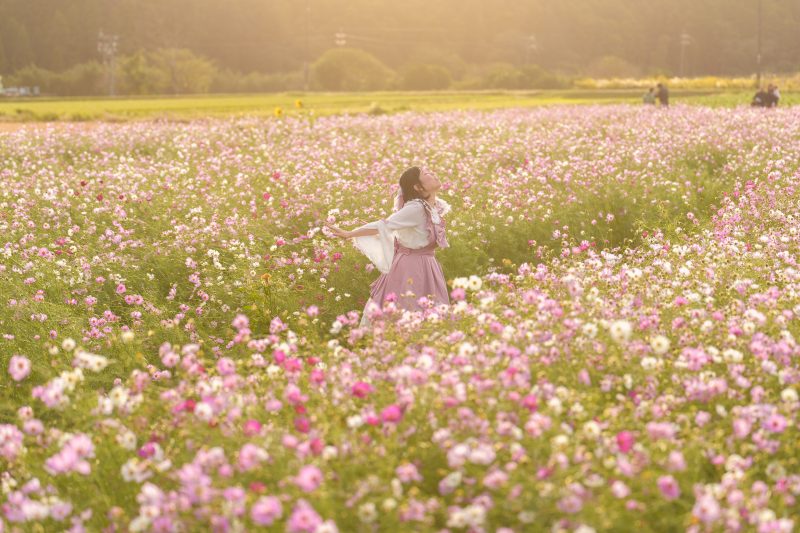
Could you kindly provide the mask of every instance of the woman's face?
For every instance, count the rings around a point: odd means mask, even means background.
[[[429,193],[428,194],[437,192],[441,187],[441,183],[434,173],[427,169],[422,169],[420,177],[420,183],[425,193]]]

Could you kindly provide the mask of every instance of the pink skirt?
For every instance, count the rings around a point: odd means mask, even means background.
[[[427,297],[435,304],[449,304],[449,297],[445,278],[441,267],[434,255],[435,242],[421,249],[411,249],[398,245],[389,272],[380,276],[370,286],[370,299],[381,307],[386,298],[393,294],[396,304],[400,308],[413,311],[422,309],[417,302],[422,296]]]

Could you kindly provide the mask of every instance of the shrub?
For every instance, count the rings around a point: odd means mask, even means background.
[[[624,59],[611,55],[607,55],[595,59],[589,66],[587,70],[592,76],[599,77],[634,77],[639,75],[639,69]]]
[[[401,88],[409,90],[439,90],[448,88],[451,85],[452,77],[449,70],[443,66],[430,64],[410,64],[402,72]]]
[[[385,89],[390,86],[394,73],[376,58],[370,54],[362,50],[346,48],[327,50],[312,66],[313,77],[315,85],[324,90],[337,91],[364,91]]]
[[[483,76],[480,85],[484,88],[517,90],[524,89],[552,89],[569,87],[569,81],[561,78],[536,65],[528,65],[518,68],[506,63],[499,63],[491,66]]]
[[[299,71],[284,73],[268,74],[257,72],[251,72],[246,74],[229,70],[225,70],[216,73],[211,86],[211,92],[230,93],[244,93],[273,92],[299,90],[303,89],[304,84],[303,73]]]
[[[62,72],[54,72],[34,65],[30,65],[15,72],[10,78],[8,86],[16,86],[39,87],[42,93],[69,96],[95,95],[104,93],[104,83],[105,75],[103,67],[95,61],[77,64]]]
[[[178,94],[193,93],[207,93],[215,76],[216,69],[211,61],[201,56],[196,55],[188,49],[162,48],[150,54],[148,61],[158,70],[159,74],[155,81],[157,92]]]

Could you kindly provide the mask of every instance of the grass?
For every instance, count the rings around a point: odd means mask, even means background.
[[[0,121],[10,122],[115,120],[120,121],[151,118],[186,119],[214,116],[301,114],[323,115],[345,113],[392,113],[406,111],[443,111],[465,109],[494,109],[512,107],[527,107],[559,104],[640,103],[642,90],[576,90],[553,91],[411,92],[332,93],[284,93],[241,95],[213,95],[104,98],[35,98],[0,100]],[[748,105],[752,95],[748,92],[676,91],[672,95],[672,101],[714,106]],[[784,103],[790,105],[800,103],[800,93],[784,94]]]

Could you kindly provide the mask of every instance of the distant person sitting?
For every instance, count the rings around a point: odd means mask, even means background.
[[[656,99],[655,93],[655,89],[653,87],[649,88],[648,92],[644,94],[643,99],[643,103],[646,104],[651,105],[655,105]]]
[[[767,91],[760,87],[754,96],[751,102],[751,107],[766,107],[767,105],[768,94]]]
[[[659,102],[662,107],[667,107],[669,104],[669,92],[666,86],[662,82],[657,84],[656,96]]]
[[[773,84],[769,84],[767,92],[766,107],[775,107],[778,105],[780,98],[780,93],[777,86]]]

